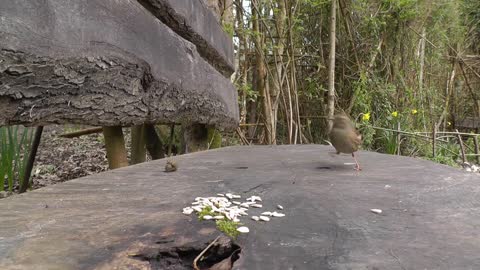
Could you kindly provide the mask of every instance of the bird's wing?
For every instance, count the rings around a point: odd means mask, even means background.
[[[358,130],[354,129],[354,132],[350,132],[349,135],[349,140],[355,145],[357,149],[359,144],[360,145],[362,141],[362,137]]]

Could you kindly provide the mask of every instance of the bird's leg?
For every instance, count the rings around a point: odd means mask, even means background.
[[[340,152],[338,151],[335,153],[338,155],[340,155]]]
[[[355,170],[360,171],[361,169],[359,164],[355,156],[354,157],[354,153],[352,153],[352,158],[353,156],[356,165],[355,166]]]

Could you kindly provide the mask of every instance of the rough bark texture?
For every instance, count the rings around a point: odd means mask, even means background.
[[[0,2],[0,81],[0,125],[19,124],[42,125],[52,123],[75,123],[102,126],[127,126],[148,123],[196,122],[215,125],[226,128],[234,128],[238,122],[237,94],[231,82],[213,67],[197,52],[197,48],[167,27],[136,1],[94,0],[84,1],[66,0],[54,0],[38,1],[16,0]]]
[[[196,45],[198,52],[203,57],[219,71],[226,76],[230,76],[234,72],[233,56],[234,58],[232,38],[227,35],[223,30],[213,12],[209,10],[201,0],[137,0],[159,19],[179,35]]]

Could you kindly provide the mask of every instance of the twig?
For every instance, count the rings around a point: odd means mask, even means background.
[[[95,128],[90,128],[72,132],[59,135],[59,137],[68,138],[73,138],[96,133],[99,133],[103,131],[102,127],[93,127]]]
[[[197,265],[198,260],[212,247],[221,236],[222,235],[219,235],[196,257],[193,262],[193,266],[195,270],[200,270],[200,269]]]

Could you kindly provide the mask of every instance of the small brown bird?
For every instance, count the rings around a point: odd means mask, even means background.
[[[169,159],[170,160],[167,160],[165,168],[165,172],[172,172],[176,171],[178,167],[177,163],[173,160]]]
[[[332,144],[335,148],[338,154],[343,153],[351,154],[355,161],[355,170],[361,170],[360,166],[354,154],[358,149],[361,142],[361,135],[356,129],[353,123],[350,119],[346,114],[338,114],[335,115],[332,128],[329,134],[330,140]]]

